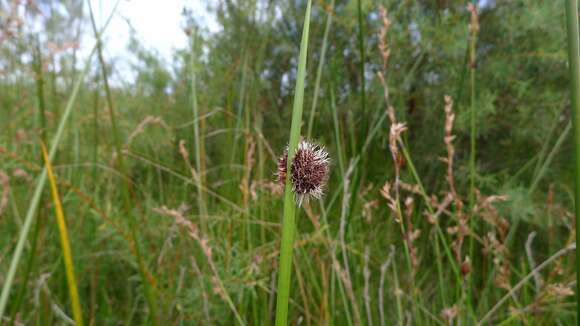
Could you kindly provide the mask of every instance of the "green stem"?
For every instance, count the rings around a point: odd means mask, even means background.
[[[580,161],[580,104],[579,100],[580,94],[580,58],[578,8],[578,0],[566,0],[566,6],[567,28],[569,57],[570,87],[573,117],[573,121],[575,157],[575,215],[577,219],[580,214],[580,168],[578,165]],[[580,250],[576,250],[576,270],[577,284],[580,284]],[[580,294],[576,290],[577,300],[577,323],[580,323],[580,303]],[[576,220],[576,234],[580,234],[580,225]],[[578,247],[578,235],[576,238],[576,247]]]
[[[99,123],[98,119],[99,103],[99,93],[98,88],[99,80],[98,75],[95,79],[95,85],[96,83],[95,90],[94,98],[93,113],[93,139],[94,143],[93,154],[93,163],[94,165],[92,173],[93,181],[94,179],[96,183],[97,164],[98,160],[98,156],[99,150],[98,151],[99,143]]]
[[[33,194],[30,200],[30,205],[27,212],[24,223],[22,226],[16,247],[7,273],[5,279],[0,296],[0,319],[4,316],[4,312],[6,307],[9,295],[14,279],[16,272],[28,234],[30,230],[43,190],[47,177],[47,171],[45,166],[42,171]],[[59,125],[51,143],[52,145],[49,155],[51,160],[55,157],[58,146],[62,138],[67,120],[71,112],[84,77],[87,73],[90,67],[90,62],[95,50],[94,47],[87,59],[86,65],[82,73],[79,77],[73,89],[66,106],[65,111],[59,123]]]
[[[476,55],[477,33],[477,27],[473,27],[470,32],[469,53],[470,84],[470,158],[469,162],[470,178],[470,189],[469,198],[470,204],[473,204],[475,191],[476,161],[476,110],[475,106],[476,92],[475,78],[476,72]]]
[[[197,173],[198,203],[198,207],[201,221],[205,225],[204,219],[205,211],[205,207],[203,197],[201,162],[201,147],[199,125],[199,112],[197,100],[196,77],[196,53],[195,49],[197,36],[194,29],[191,34],[192,43],[191,44],[191,60],[190,64],[191,74],[191,98],[194,123],[193,126],[194,136],[195,168]]]
[[[10,292],[26,240],[31,227],[36,210],[39,204],[42,193],[47,177],[47,169],[44,167],[38,179],[38,183],[30,200],[30,204],[23,224],[21,230],[15,250],[7,273],[5,279],[0,296],[0,319],[2,319],[7,303]],[[52,139],[49,155],[49,159],[53,160],[63,135],[67,120],[70,115],[82,82],[89,70],[92,57],[96,50],[96,44],[91,51],[86,61],[85,66],[81,74],[77,80],[74,86],[56,131]],[[104,32],[117,8],[118,0],[111,14],[102,28],[100,33]]]
[[[18,312],[24,297],[29,279],[37,254],[38,239],[40,232],[44,224],[44,211],[42,207],[39,210],[37,221],[34,228],[32,241],[23,280],[11,312],[11,324],[14,324],[16,313]],[[44,144],[47,144],[47,127],[45,114],[46,110],[44,90],[44,81],[42,61],[42,54],[40,48],[40,41],[37,37],[33,55],[34,59],[33,66],[36,78],[36,92],[38,104],[41,133],[41,139]],[[42,164],[42,159],[40,161]]]
[[[44,80],[43,73],[42,54],[40,48],[40,42],[37,38],[35,52],[35,69],[36,81],[37,95],[39,111],[39,116],[41,124],[41,137],[42,141],[46,144],[47,138],[47,128],[45,112],[46,111],[44,91]]]
[[[334,4],[334,0],[332,1],[328,10],[326,24],[320,53],[319,64],[317,70],[313,99],[312,106],[309,119],[307,135],[307,139],[310,139],[314,122],[315,112],[316,112],[317,102],[319,95],[320,83],[324,65],[325,61],[325,56],[327,48],[328,41],[328,37],[333,16]]]
[[[471,208],[475,203],[475,189],[476,167],[476,93],[476,50],[478,27],[472,26],[471,31],[469,50],[470,85],[470,152],[469,169],[470,173],[469,204]],[[471,293],[472,281],[472,276],[471,274],[467,276],[467,303],[469,311],[472,312],[472,297]],[[473,237],[469,237],[469,257],[474,258],[475,242]],[[474,218],[471,218],[469,224],[471,230],[475,231],[476,224]],[[474,1],[473,5],[476,7],[477,5]]]
[[[283,219],[278,282],[276,316],[276,325],[279,326],[287,325],[288,313],[288,305],[290,289],[293,243],[296,225],[295,224],[296,206],[290,182],[290,173],[287,173],[285,190],[284,207],[284,215]],[[303,29],[300,51],[292,117],[289,146],[288,147],[287,170],[291,172],[291,164],[299,141],[302,118],[305,75],[311,7],[311,0],[308,0]]]
[[[551,163],[559,150],[563,145],[565,140],[567,139],[572,127],[571,123],[568,123],[560,136],[557,140],[552,149],[539,169],[533,180],[528,192],[530,196],[534,193],[538,185],[540,180],[544,177]]]
[[[342,143],[340,135],[340,127],[338,119],[334,91],[331,87],[330,94],[330,103],[332,112],[334,129],[335,139],[337,152],[339,169],[341,174],[339,175],[344,176],[345,172],[345,167],[342,149]]]
[[[156,310],[157,304],[155,298],[154,288],[148,279],[148,272],[141,252],[137,230],[138,230],[139,224],[137,219],[133,212],[132,196],[133,197],[130,180],[123,183],[123,200],[125,212],[128,216],[128,220],[135,254],[140,274],[141,280],[145,289],[145,296],[149,310],[150,318],[151,322],[155,325],[157,321],[156,316]],[[91,21],[94,33],[97,40],[97,55],[99,60],[109,115],[111,121],[112,135],[117,156],[117,163],[119,171],[124,175],[128,176],[128,171],[125,164],[120,141],[114,110],[111,91],[109,86],[107,73],[103,55],[101,39],[102,33],[97,29],[90,1],[88,1]]]
[[[363,122],[361,130],[362,132],[361,134],[364,138],[364,133],[367,129],[366,95],[365,70],[365,51],[364,28],[364,22],[362,8],[362,0],[357,0],[358,12],[359,38],[359,46],[360,58],[361,62],[359,66],[360,69],[361,87],[360,93],[361,107],[363,118]]]

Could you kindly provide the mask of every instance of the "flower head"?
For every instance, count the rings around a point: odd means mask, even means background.
[[[323,194],[325,185],[328,178],[330,161],[327,152],[322,146],[303,140],[299,143],[292,161],[290,180],[292,186],[292,190],[297,196],[297,201],[299,205],[310,197],[320,198]],[[285,184],[287,173],[288,147],[278,161],[278,167],[277,176],[280,183]]]

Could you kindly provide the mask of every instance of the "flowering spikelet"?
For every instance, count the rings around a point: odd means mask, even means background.
[[[293,157],[291,170],[290,181],[292,185],[292,190],[297,196],[296,198],[299,205],[310,196],[314,197],[318,199],[323,195],[324,187],[328,178],[329,170],[329,161],[328,154],[324,148],[317,144],[302,140],[299,144]],[[276,174],[279,182],[284,185],[286,181],[287,169],[288,148],[286,148],[283,154],[278,161],[278,170]]]

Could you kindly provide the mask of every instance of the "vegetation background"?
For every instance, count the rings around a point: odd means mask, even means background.
[[[283,190],[274,177],[277,159],[288,142],[299,48],[306,1],[228,0],[209,1],[221,29],[212,34],[185,8],[182,24],[192,46],[175,51],[169,65],[133,36],[127,47],[133,57],[129,79],[106,54],[107,29],[92,22],[90,9],[83,1],[14,1],[0,1],[0,284],[7,295],[0,324],[79,324],[57,219],[58,204],[41,172],[50,161],[42,157],[41,142],[50,149],[55,182],[66,222],[82,318],[86,324],[229,324],[270,325],[274,320]],[[333,161],[325,198],[308,202],[298,210],[289,318],[292,324],[321,325],[525,324],[562,325],[576,323],[574,256],[568,255],[574,242],[573,173],[564,1],[481,1],[475,8],[460,0],[343,1],[313,1],[308,54],[302,135],[326,146]],[[79,54],[80,37],[88,37],[98,45],[90,59]],[[18,258],[13,279],[8,276],[14,256]]]

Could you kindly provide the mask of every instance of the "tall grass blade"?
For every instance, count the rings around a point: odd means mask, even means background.
[[[364,137],[364,133],[366,132],[368,124],[367,117],[368,119],[368,114],[366,108],[366,91],[365,68],[365,64],[366,60],[365,51],[364,25],[364,21],[362,5],[362,0],[358,0],[357,4],[358,22],[359,38],[360,66],[359,64],[361,83],[360,96],[361,104],[361,108],[363,116],[363,122],[361,130],[361,136]]]
[[[575,196],[574,201],[576,221],[576,235],[580,234],[580,225],[577,220],[580,215],[580,169],[579,165],[580,161],[580,72],[580,56],[578,10],[578,0],[566,0],[566,6],[567,28],[568,39],[570,82],[570,87],[573,117],[572,119],[574,134],[575,162]],[[576,250],[576,272],[577,284],[580,284],[580,250]],[[577,324],[580,324],[580,293],[576,290],[576,296]],[[576,236],[576,247],[578,247],[578,236]]]
[[[47,176],[47,171],[45,166],[40,176],[31,200],[19,238],[6,278],[0,297],[0,318],[3,316],[9,294],[14,278],[17,266],[21,257],[25,242],[31,226],[37,208],[39,203]],[[65,125],[68,117],[72,111],[73,104],[79,91],[80,85],[84,76],[88,70],[90,59],[94,53],[94,48],[87,61],[87,66],[80,76],[70,97],[56,133],[52,141],[52,146],[49,155],[51,161],[55,156],[57,147],[61,140]]]
[[[477,2],[471,2],[468,7],[471,12],[471,18],[469,28],[470,32],[469,49],[470,88],[470,145],[469,168],[469,202],[470,206],[474,206],[475,196],[476,161],[476,138],[477,134],[476,117],[476,81],[477,55],[476,50],[479,26],[477,12]],[[466,300],[467,298],[468,311],[472,311],[472,298],[471,294],[472,278],[469,274],[467,280],[467,286],[463,289],[467,291]],[[469,238],[469,256],[473,258],[474,254],[475,246],[473,237]],[[470,221],[470,227],[473,231],[476,227],[476,224],[472,218]]]
[[[470,146],[469,169],[469,175],[470,193],[469,198],[470,204],[473,204],[475,191],[476,161],[476,134],[477,130],[476,121],[476,70],[477,61],[476,53],[478,26],[476,13],[477,7],[470,3],[472,12],[471,16],[470,29],[469,54],[470,84]]]
[[[284,214],[282,224],[282,234],[280,255],[279,262],[279,273],[277,289],[276,324],[278,326],[287,325],[288,309],[292,261],[293,242],[296,227],[295,223],[296,205],[290,182],[290,177],[291,173],[287,173],[286,179],[284,203]],[[311,0],[308,0],[303,29],[300,50],[296,85],[295,90],[290,135],[290,139],[288,148],[287,171],[291,171],[291,164],[299,141],[302,118],[305,75],[311,8]]]
[[[563,145],[565,140],[568,139],[568,136],[572,128],[572,124],[568,123],[563,131],[557,140],[550,152],[545,159],[538,170],[537,174],[535,174],[534,178],[528,191],[530,195],[534,193],[538,185],[540,180],[544,177],[547,172],[550,165],[558,152]]]
[[[203,197],[202,179],[201,160],[201,152],[199,124],[199,111],[197,99],[196,78],[196,51],[195,51],[197,36],[197,32],[192,29],[191,36],[191,56],[190,60],[191,88],[191,102],[194,121],[193,127],[194,135],[195,168],[197,172],[197,176],[198,202],[198,207],[200,215],[202,221],[204,221],[203,217],[205,213],[205,207]]]
[[[45,145],[41,143],[42,152],[50,184],[60,236],[62,251],[63,254],[67,280],[70,296],[74,319],[77,326],[82,326],[83,322],[79,296],[74,271],[74,267],[66,223],[64,214],[56,182],[52,170],[52,168]]]
[[[133,242],[133,247],[137,262],[141,278],[145,291],[145,297],[149,309],[150,321],[155,325],[157,321],[156,314],[155,290],[149,279],[150,274],[148,273],[140,247],[138,233],[138,222],[132,210],[133,206],[132,199],[131,184],[127,180],[124,184],[122,193],[124,206],[125,211],[129,218],[128,219],[131,235]],[[112,132],[115,150],[117,154],[117,160],[118,168],[123,175],[128,175],[121,148],[121,144],[118,131],[114,110],[113,102],[108,80],[108,76],[103,55],[102,45],[101,41],[102,33],[98,31],[94,18],[92,7],[89,0],[88,2],[92,26],[97,42],[97,53],[102,75],[108,110],[111,122]]]
[[[340,170],[341,176],[345,176],[345,167],[342,148],[342,144],[340,130],[340,125],[338,120],[336,104],[334,91],[335,90],[331,89],[330,94],[330,104],[332,112],[334,130],[338,161]]]
[[[330,29],[332,22],[334,9],[334,5],[335,1],[333,0],[332,1],[328,9],[327,18],[323,39],[320,52],[319,63],[317,70],[317,72],[314,91],[312,105],[310,113],[307,134],[307,140],[312,136],[312,130],[314,123],[314,119],[316,111],[319,94],[321,78],[325,62],[326,51],[328,46],[328,38]]]
[[[39,111],[39,116],[41,132],[40,134],[42,143],[47,143],[47,134],[46,109],[44,89],[44,73],[42,65],[42,53],[40,49],[40,41],[38,37],[35,42],[34,59],[33,67],[36,78],[36,89],[37,103]],[[39,218],[36,223],[33,232],[31,245],[25,269],[23,273],[23,280],[13,305],[10,319],[14,322],[16,314],[19,310],[23,300],[32,269],[35,263],[35,259],[37,255],[38,240],[40,232],[44,225],[44,218]],[[44,216],[42,207],[38,214]],[[42,157],[40,160],[42,166]]]
[[[36,89],[39,111],[39,116],[41,131],[41,138],[43,142],[47,142],[47,132],[46,113],[46,109],[44,91],[44,82],[42,62],[42,53],[40,49],[40,41],[37,37],[35,44],[35,49],[34,54],[35,58],[34,63],[34,67],[36,78]]]
[[[14,281],[14,277],[24,248],[25,243],[33,221],[34,216],[40,200],[47,177],[47,171],[45,166],[42,171],[33,194],[18,240],[5,280],[0,297],[0,319],[3,317],[12,285]],[[53,160],[62,137],[68,118],[70,115],[84,77],[89,71],[91,59],[96,50],[96,44],[87,58],[84,69],[78,77],[61,118],[56,132],[52,139],[51,146],[49,153],[49,160]],[[107,27],[111,18],[116,10],[116,5],[103,28],[102,27],[101,34]]]

